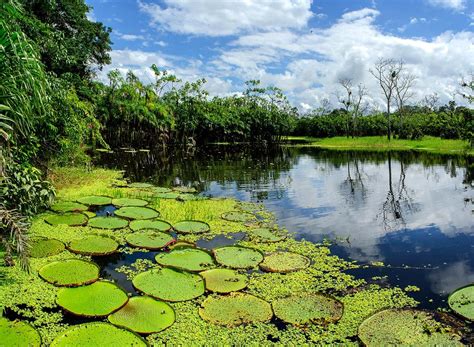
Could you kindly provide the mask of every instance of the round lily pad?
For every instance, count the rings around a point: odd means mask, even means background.
[[[131,297],[127,304],[119,310],[109,316],[108,319],[112,324],[123,327],[141,334],[149,334],[161,331],[172,325],[175,321],[175,313],[172,307],[166,303],[147,296]]]
[[[135,288],[148,295],[162,300],[174,302],[190,300],[204,294],[205,287],[203,278],[199,275],[188,272],[167,268],[163,268],[161,269],[154,269],[138,274],[132,281]]]
[[[129,226],[131,230],[136,231],[146,229],[152,229],[160,231],[167,231],[171,230],[172,226],[167,222],[163,220],[134,220],[130,222]]]
[[[193,187],[180,186],[176,187],[173,187],[173,190],[177,192],[184,193],[195,193],[198,191]]]
[[[81,213],[65,213],[63,214],[52,215],[48,215],[44,218],[45,222],[53,226],[64,224],[64,225],[73,226],[81,226],[86,225],[88,221],[88,217],[85,214]]]
[[[196,246],[197,245],[191,242],[185,241],[178,241],[169,246],[169,248],[170,250],[186,248],[195,248]]]
[[[452,293],[451,293],[448,299],[448,303],[451,309],[463,317],[469,320],[474,321],[474,284],[470,285],[466,286],[457,289]]]
[[[240,202],[234,206],[238,209],[239,209],[246,212],[253,212],[257,211],[262,210],[262,206],[260,204],[249,202]]]
[[[148,203],[148,201],[140,199],[134,198],[117,198],[112,200],[112,204],[116,206],[122,207],[125,206],[133,206],[142,207],[147,205]]]
[[[310,259],[302,255],[296,253],[288,252],[274,252],[265,256],[264,261],[260,265],[261,269],[265,271],[271,272],[286,273],[300,270],[306,268],[310,265]]]
[[[119,245],[117,241],[109,237],[97,235],[90,235],[71,241],[68,247],[69,250],[74,253],[92,256],[102,256],[109,255],[115,253]]]
[[[155,218],[159,216],[159,212],[153,209],[145,207],[126,206],[114,211],[115,215],[125,218],[132,219],[141,219],[139,220],[147,219],[151,219]]]
[[[440,332],[441,324],[435,320],[430,312],[411,309],[387,309],[379,312],[366,319],[359,327],[358,332],[359,338],[365,346],[386,346],[390,345],[431,346],[453,346],[460,345],[459,336],[445,332]]]
[[[95,282],[99,277],[99,267],[94,263],[88,261],[76,259],[68,259],[66,260],[62,260],[49,263],[40,268],[38,272],[40,277],[46,281],[57,286],[79,286]]]
[[[176,199],[179,201],[189,201],[202,200],[206,199],[206,197],[193,194],[187,193],[183,193],[185,194],[180,194]]]
[[[262,253],[260,251],[250,248],[238,246],[227,246],[223,247],[217,248],[213,250],[216,261],[220,264],[232,268],[241,269],[245,269],[252,268],[256,266],[263,261],[264,258]]]
[[[92,218],[96,216],[97,214],[95,212],[89,211],[84,211],[82,212],[90,218]]]
[[[30,256],[34,258],[40,258],[52,256],[60,253],[64,251],[65,247],[64,243],[58,240],[54,239],[49,239],[43,238],[45,239],[37,239],[33,241],[31,247],[30,252]]]
[[[200,316],[205,320],[215,324],[231,327],[243,324],[261,322],[267,322],[272,318],[273,314],[271,306],[268,302],[249,294],[237,293],[231,293],[230,295],[218,297],[209,297],[204,301],[199,309]]]
[[[0,317],[0,345],[5,346],[20,346],[39,347],[41,344],[41,338],[39,333],[29,324],[25,322],[16,320],[15,321],[11,321],[5,318]]]
[[[154,195],[156,198],[163,199],[176,199],[179,195],[179,193],[171,192],[166,192],[164,193],[158,193]]]
[[[272,304],[273,310],[276,316],[285,322],[297,325],[306,324],[312,322],[318,322],[325,323],[338,321],[342,317],[343,311],[343,304],[339,301],[326,295],[316,294],[302,294],[300,295],[295,295],[275,300]]]
[[[134,247],[146,249],[151,250],[158,250],[164,248],[176,240],[169,234],[157,231],[151,230],[144,230],[127,235],[126,238],[127,243]]]
[[[96,206],[110,205],[112,202],[112,198],[105,196],[84,196],[86,197],[82,197],[77,200],[78,202],[85,205]]]
[[[120,229],[124,228],[128,226],[128,221],[124,219],[115,217],[94,217],[89,220],[89,224],[88,225],[93,228],[108,229]]]
[[[247,222],[252,220],[256,218],[255,217],[254,215],[250,213],[242,211],[232,211],[224,213],[220,216],[227,221],[238,222]]]
[[[128,186],[131,188],[137,188],[141,189],[146,188],[152,188],[153,186],[152,184],[140,182],[133,182],[135,183],[130,183]]]
[[[172,191],[170,188],[164,187],[153,187],[152,190],[153,192],[160,193],[168,193]]]
[[[72,288],[62,288],[58,291],[57,300],[57,304],[67,311],[73,314],[84,317],[104,317],[119,309],[126,304],[129,298],[127,294],[120,288],[112,282],[104,281],[98,281],[90,285]]]
[[[58,212],[64,213],[65,212],[80,212],[85,211],[89,208],[85,205],[81,204],[77,202],[69,201],[60,201],[55,203],[55,204],[51,206],[51,210]]]
[[[249,231],[249,235],[251,239],[260,242],[278,242],[284,240],[286,237],[286,235],[280,234],[274,231],[269,228],[257,228]]]
[[[156,255],[155,259],[157,263],[163,266],[167,266],[185,270],[194,272],[197,271],[202,271],[211,268],[215,267],[214,261],[211,255],[207,252],[199,249],[193,248],[185,248],[183,249],[177,249],[172,251],[168,253],[160,253]]]
[[[178,232],[184,234],[195,234],[208,232],[210,230],[210,226],[206,223],[201,221],[191,220],[184,220],[179,222],[174,225],[174,229]]]
[[[87,346],[127,346],[146,347],[147,344],[141,337],[130,331],[125,329],[119,328],[111,324],[103,322],[91,322],[72,326],[53,340],[51,347]]]
[[[247,285],[247,278],[245,275],[237,273],[236,271],[228,269],[210,269],[200,273],[205,281],[206,289],[212,291],[212,292],[225,293],[235,292],[244,289]]]

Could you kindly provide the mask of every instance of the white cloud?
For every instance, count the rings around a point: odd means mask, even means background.
[[[121,34],[123,35],[119,35],[120,38],[127,41],[132,41],[143,40],[145,39],[143,35],[125,34]]]
[[[243,1],[199,0],[164,0],[165,6],[139,1],[140,9],[151,16],[153,23],[166,30],[178,33],[214,36],[234,35],[239,33],[260,30],[279,30],[285,28],[303,28],[312,15],[310,8],[312,0],[261,0],[257,1],[247,0]]]
[[[458,11],[462,10],[465,8],[466,2],[465,0],[428,0],[428,3],[433,6],[451,9]]]

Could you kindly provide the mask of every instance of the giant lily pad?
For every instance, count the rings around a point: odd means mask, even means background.
[[[133,182],[135,183],[130,183],[128,186],[131,188],[136,188],[140,189],[149,188],[153,188],[154,186],[152,184],[140,182]]]
[[[128,299],[128,295],[120,288],[112,282],[104,281],[98,281],[90,285],[73,288],[62,288],[58,291],[57,304],[62,307],[66,311],[79,316],[88,317],[104,317],[119,309],[127,303]]]
[[[170,188],[162,187],[153,187],[151,190],[156,193],[168,193],[172,191]]]
[[[115,217],[94,217],[89,220],[89,226],[93,228],[108,229],[120,229],[124,228],[128,226],[128,221],[124,219]]]
[[[31,247],[30,252],[30,256],[34,258],[40,258],[52,256],[60,253],[64,251],[65,247],[64,243],[58,240],[54,239],[49,239],[46,238],[42,239],[37,239],[33,241]]]
[[[312,322],[319,322],[324,323],[331,322],[335,322],[341,318],[343,313],[343,304],[339,301],[326,295],[316,294],[303,294],[299,295],[295,295],[275,300],[272,304],[273,310],[276,316],[285,322],[297,325],[306,324]]]
[[[244,289],[247,285],[247,278],[245,275],[237,273],[236,271],[228,269],[210,269],[200,273],[205,281],[206,288],[212,292],[225,293],[235,292]]]
[[[288,252],[274,252],[265,256],[264,261],[260,265],[261,269],[265,271],[271,272],[286,273],[300,270],[306,268],[310,265],[310,259],[302,255],[296,253]]]
[[[176,186],[178,187],[173,187],[173,190],[180,193],[196,193],[197,191],[194,187],[180,186]]]
[[[241,269],[245,269],[252,268],[258,265],[264,259],[263,254],[259,251],[251,248],[236,246],[226,246],[224,247],[217,248],[213,250],[216,261],[220,264],[232,268]]]
[[[9,321],[8,319],[0,317],[0,346],[20,346],[39,347],[41,344],[41,338],[39,334],[32,326],[25,322],[16,320],[14,321]]]
[[[174,229],[178,232],[184,234],[195,234],[208,232],[210,230],[210,226],[206,223],[201,221],[191,220],[186,220],[178,222],[174,225]]]
[[[169,248],[170,250],[188,248],[195,248],[196,246],[196,244],[188,241],[178,240],[178,241],[170,245]]]
[[[286,235],[279,233],[278,233],[274,231],[269,228],[257,228],[249,231],[250,238],[253,240],[260,242],[278,242],[284,240],[286,237]]]
[[[142,207],[147,205],[148,203],[148,201],[140,199],[134,198],[117,198],[112,200],[112,204],[115,206],[123,207],[126,206],[131,206]]]
[[[456,289],[448,298],[448,303],[451,309],[463,317],[469,320],[474,321],[474,284],[472,284],[467,286]]]
[[[173,324],[175,320],[175,313],[172,307],[165,302],[159,301],[147,296],[143,296],[139,297],[132,297],[124,307],[109,316],[108,319],[112,324],[123,327],[141,334],[147,334],[159,332],[167,328]]]
[[[89,208],[85,205],[81,204],[77,202],[67,201],[60,201],[55,203],[55,204],[51,206],[51,210],[58,212],[64,213],[65,212],[80,212],[85,211]]]
[[[250,213],[242,211],[232,211],[224,213],[220,216],[227,221],[238,222],[247,222],[255,219],[254,215]]]
[[[148,295],[162,300],[176,302],[190,300],[204,294],[205,287],[203,278],[199,275],[188,272],[167,268],[163,268],[161,269],[154,269],[138,274],[132,281],[135,288]]]
[[[130,222],[129,227],[134,231],[136,231],[146,229],[152,229],[160,231],[167,231],[171,230],[172,226],[167,222],[163,220],[134,220]]]
[[[128,330],[119,328],[111,324],[103,322],[91,322],[72,326],[53,340],[51,347],[87,346],[129,346],[146,347],[147,343],[142,338]]]
[[[99,277],[99,267],[94,263],[88,261],[76,259],[68,259],[66,260],[62,260],[49,263],[40,268],[38,272],[40,277],[46,281],[57,286],[79,286],[95,282]]]
[[[69,250],[74,253],[92,256],[102,256],[109,255],[116,252],[119,245],[118,242],[109,237],[97,235],[90,235],[71,241],[68,247]]]
[[[171,192],[165,192],[163,193],[158,193],[153,196],[160,199],[175,199],[180,195],[179,193]]]
[[[158,250],[163,248],[174,242],[176,240],[169,234],[152,230],[146,230],[133,233],[126,236],[127,243],[134,247],[142,248],[152,250]]]
[[[248,323],[267,322],[271,319],[273,315],[271,305],[265,301],[252,295],[239,293],[231,293],[230,295],[218,297],[208,297],[202,304],[199,310],[200,316],[205,320],[215,324],[222,325],[230,327]]]
[[[199,249],[193,248],[186,248],[182,249],[177,249],[172,251],[168,253],[161,253],[157,254],[155,258],[158,264],[194,272],[195,271],[202,271],[211,268],[215,267],[214,261],[211,255],[205,251]]]
[[[125,218],[132,219],[137,219],[141,220],[145,219],[151,219],[155,218],[159,216],[159,212],[151,208],[143,207],[126,206],[114,211],[115,215]]]
[[[263,206],[260,204],[249,202],[240,202],[236,204],[236,208],[246,212],[253,212],[262,210]]]
[[[64,224],[64,225],[73,226],[82,226],[88,223],[88,218],[85,214],[81,213],[63,213],[65,214],[61,214],[53,215],[55,214],[48,215],[44,218],[45,222],[53,226]]]
[[[105,196],[84,196],[86,197],[82,197],[77,200],[78,202],[85,205],[96,206],[110,205],[112,202],[112,198]]]
[[[459,336],[445,332],[440,332],[441,324],[433,319],[433,315],[428,312],[412,309],[388,309],[377,313],[368,318],[359,326],[358,335],[363,344],[367,346],[386,346],[391,345],[422,346],[453,346],[462,345],[459,341]]]

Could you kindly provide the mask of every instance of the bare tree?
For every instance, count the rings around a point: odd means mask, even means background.
[[[399,135],[404,133],[403,128],[403,120],[405,116],[405,109],[404,107],[407,101],[415,95],[412,89],[416,81],[416,77],[412,74],[408,73],[404,71],[404,64],[401,60],[401,69],[396,79],[395,90],[395,98],[397,105],[399,117]]]
[[[474,103],[474,74],[471,74],[470,79],[470,81],[463,78],[462,82],[461,83],[461,87],[463,88],[460,93],[464,99],[465,98],[470,103]]]
[[[363,107],[363,102],[364,97],[368,95],[367,88],[361,83],[357,85],[357,89],[358,90],[354,91],[353,83],[352,79],[340,79],[339,83],[345,91],[345,95],[343,96],[339,94],[337,96],[338,100],[343,106],[347,113],[346,130],[347,130],[346,134],[348,138],[350,131],[353,138],[355,134],[357,127],[357,117],[362,113]]]
[[[438,93],[434,92],[436,93],[430,94],[425,96],[421,102],[421,105],[425,107],[426,107],[432,111],[435,111],[437,108],[439,104],[439,98],[440,100]]]

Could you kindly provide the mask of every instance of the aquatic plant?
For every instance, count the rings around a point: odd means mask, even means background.
[[[77,202],[71,201],[58,201],[51,206],[50,209],[56,212],[64,213],[65,212],[80,212],[85,211],[89,208],[85,205]]]
[[[40,258],[52,256],[60,253],[64,251],[65,247],[64,243],[56,239],[38,238],[31,242],[30,256],[33,258]]]
[[[122,207],[126,206],[130,206],[143,207],[147,205],[148,201],[140,199],[134,198],[116,198],[112,199],[112,205]]]
[[[114,217],[94,217],[89,220],[88,226],[93,228],[106,229],[120,229],[124,228],[128,226],[129,222],[125,219]]]
[[[466,286],[459,288],[454,291],[449,295],[448,300],[449,307],[455,312],[465,318],[471,321],[474,321],[474,283]]]
[[[127,234],[126,239],[127,243],[133,247],[141,248],[151,250],[158,250],[162,249],[175,242],[174,237],[169,234],[153,230],[142,230],[128,235]]]
[[[254,240],[258,242],[278,242],[283,240],[288,236],[282,233],[279,233],[269,228],[256,228],[254,229],[250,229],[248,232],[249,237],[253,240]]]
[[[286,273],[300,270],[305,268],[310,265],[310,259],[300,254],[289,252],[274,252],[264,256],[266,257],[260,265],[261,269],[265,271],[272,272]]]
[[[194,220],[184,220],[174,224],[174,229],[178,232],[184,234],[196,234],[208,232],[210,230],[210,226],[206,222]]]
[[[44,221],[49,224],[53,226],[63,224],[71,226],[79,226],[86,225],[88,221],[87,215],[80,213],[74,213],[70,213],[58,214],[51,214],[44,217]]]
[[[161,265],[175,268],[193,272],[201,271],[215,267],[215,263],[213,257],[207,252],[203,250],[194,248],[186,248],[182,249],[175,249],[168,253],[160,253],[155,256],[157,263]]]
[[[255,267],[261,262],[263,261],[264,257],[262,253],[258,250],[246,247],[236,246],[225,246],[213,250],[213,253],[217,262],[221,265],[236,269],[247,269]]]
[[[14,321],[10,321],[6,318],[0,317],[0,344],[6,346],[22,346],[37,347],[41,346],[41,338],[39,333],[29,324],[25,322],[16,320]]]
[[[113,213],[117,216],[118,216],[129,219],[136,219],[140,220],[153,219],[158,217],[159,216],[159,212],[153,209],[145,207],[127,206],[120,208]]]
[[[108,205],[112,204],[112,198],[107,196],[100,196],[93,195],[89,196],[86,196],[78,198],[77,201],[82,204],[92,206],[99,206]]]
[[[234,270],[228,269],[211,269],[199,273],[204,278],[206,287],[207,290],[218,293],[227,293],[239,291],[243,289],[247,286],[248,279],[244,274],[240,274]]]
[[[166,232],[171,230],[172,226],[167,222],[163,220],[152,220],[146,219],[148,220],[134,220],[130,222],[129,226],[131,230],[136,231],[146,229],[152,229]]]
[[[223,213],[221,217],[226,220],[228,221],[237,222],[246,222],[251,221],[255,219],[254,215],[250,213],[242,211],[232,211],[224,213]]]
[[[117,241],[109,237],[98,235],[90,235],[77,239],[73,240],[69,243],[68,248],[71,252],[84,255],[95,256],[104,256],[112,254],[116,252],[119,245]]]
[[[79,286],[95,282],[99,277],[99,267],[94,263],[88,261],[76,259],[68,259],[66,260],[61,260],[49,263],[40,268],[38,272],[39,276],[46,281],[56,286]]]

